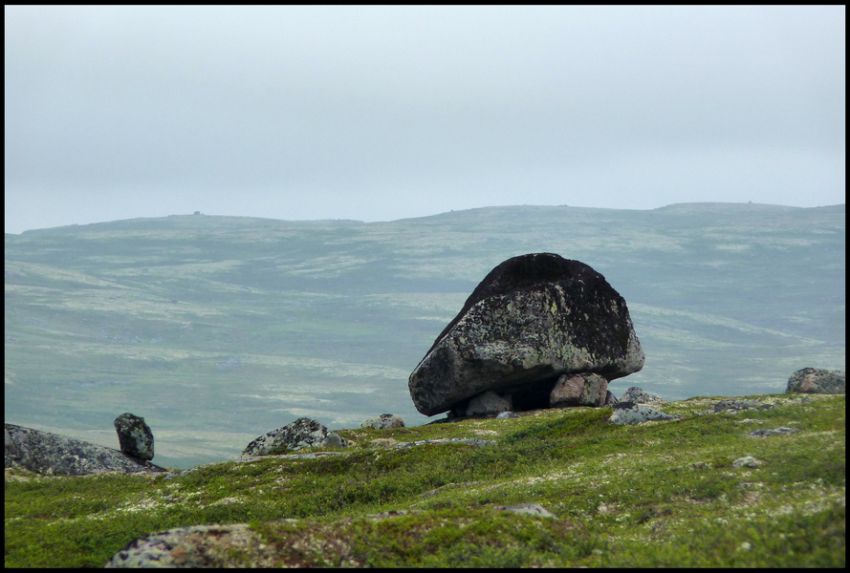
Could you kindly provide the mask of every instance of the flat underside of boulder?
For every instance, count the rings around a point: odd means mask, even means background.
[[[409,378],[409,389],[416,408],[425,415],[435,415],[486,391],[513,395],[515,401],[526,389],[541,394],[549,393],[560,375],[572,373],[597,373],[609,381],[642,369],[644,357],[624,300],[601,275],[586,264],[547,252],[509,258],[492,270],[472,293],[457,316],[448,324]]]

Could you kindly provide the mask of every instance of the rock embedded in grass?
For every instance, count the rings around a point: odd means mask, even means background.
[[[761,466],[764,462],[755,458],[750,455],[735,459],[732,463],[732,466],[738,468],[744,467],[751,468],[756,468]]]
[[[621,402],[613,406],[613,412],[609,420],[610,423],[618,425],[629,425],[642,423],[647,421],[668,420],[676,420],[680,418],[660,411],[652,407],[646,405],[629,402]]]
[[[115,418],[113,423],[117,433],[121,451],[126,455],[143,460],[151,460],[154,456],[154,438],[150,427],[145,423],[144,418],[140,417],[128,412],[126,412]]]
[[[243,451],[244,456],[255,456],[270,455],[299,450],[311,447],[347,447],[347,441],[335,433],[328,431],[327,427],[312,419],[305,417],[301,417],[289,424],[260,436],[248,444]]]
[[[489,391],[512,396],[513,410],[528,410],[548,407],[551,390],[561,374],[594,373],[609,381],[639,371],[644,365],[644,354],[634,330],[625,301],[598,272],[582,262],[563,258],[554,253],[534,253],[511,258],[496,266],[473,291],[459,313],[444,329],[409,377],[409,390],[417,411],[429,416],[461,407],[470,399]]]
[[[845,394],[845,372],[838,370],[829,370],[807,367],[794,372],[789,379],[787,384],[786,393],[792,393]]]

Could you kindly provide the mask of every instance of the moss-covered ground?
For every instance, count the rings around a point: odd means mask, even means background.
[[[5,472],[5,567],[100,567],[128,542],[152,532],[196,524],[249,523],[282,566],[593,567],[844,567],[845,559],[845,396],[762,395],[745,397],[773,404],[773,409],[749,409],[736,414],[711,412],[719,397],[701,397],[669,404],[664,411],[682,416],[679,420],[618,427],[608,423],[610,408],[546,410],[511,419],[482,419],[387,430],[360,429],[339,431],[352,445],[336,455],[310,459],[275,457],[207,465],[179,475],[148,477],[120,475],[77,477],[43,477],[12,469]],[[493,444],[480,446],[446,443],[393,448],[399,442],[452,437],[492,440]],[[498,506],[539,503],[555,516],[549,519],[498,510]],[[785,426],[797,431],[784,435],[753,437],[751,431]],[[757,467],[733,467],[733,461],[749,454],[762,463]],[[252,555],[234,553],[230,565],[252,565]]]

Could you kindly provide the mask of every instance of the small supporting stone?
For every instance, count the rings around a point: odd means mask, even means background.
[[[576,374],[565,374],[558,378],[550,394],[549,402],[552,407],[575,406],[605,406],[608,395],[608,380],[595,373],[578,373]]]

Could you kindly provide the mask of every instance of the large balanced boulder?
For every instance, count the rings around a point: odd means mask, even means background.
[[[129,457],[117,450],[55,434],[11,424],[5,424],[5,468],[21,468],[46,475],[83,475],[110,472],[136,473],[145,472],[163,472],[167,470],[149,462]]]
[[[327,427],[312,419],[305,417],[301,417],[287,425],[267,433],[250,442],[244,450],[242,455],[249,456],[256,456],[273,455],[315,447],[323,447],[328,446],[343,447],[347,446],[347,441],[335,433],[329,432]]]
[[[145,422],[143,418],[128,412],[120,415],[114,420],[114,424],[118,437],[121,451],[126,455],[143,460],[151,460],[154,456],[154,439],[151,429]]]
[[[589,394],[607,396],[607,382],[640,370],[644,363],[644,354],[634,330],[625,301],[608,283],[602,275],[586,264],[550,253],[536,253],[511,258],[496,266],[474,290],[459,313],[445,328],[409,377],[409,388],[415,407],[426,416],[449,410],[454,414],[464,414],[469,400],[490,390],[510,402],[515,411],[549,406],[553,388],[562,374],[597,374],[606,381],[604,389],[597,383]]]
[[[789,379],[787,384],[786,393],[810,393],[845,394],[845,371],[819,369],[808,367],[795,371]]]

